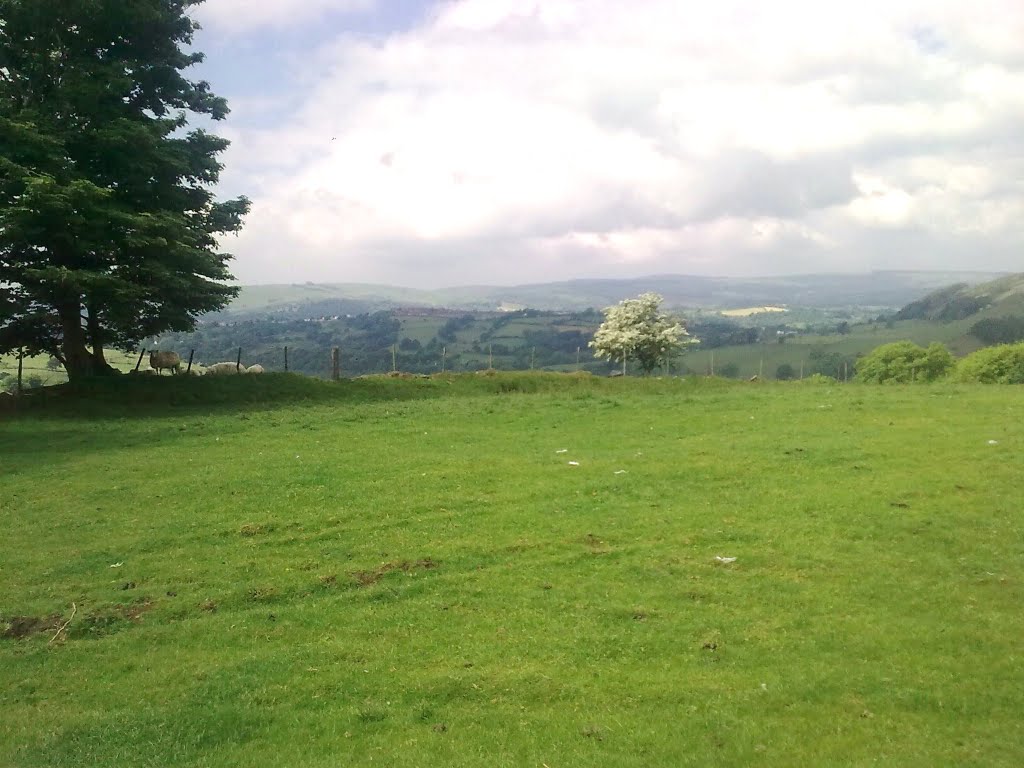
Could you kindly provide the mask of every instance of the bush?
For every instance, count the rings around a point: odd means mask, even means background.
[[[891,382],[895,383],[926,382],[934,381],[945,376],[953,369],[955,362],[949,351],[941,343],[933,343],[926,349],[909,341],[901,341],[880,346],[858,361],[856,365],[857,375],[862,381],[873,383]]]
[[[978,321],[972,326],[969,333],[987,344],[1012,344],[1024,340],[1024,317],[1016,316],[1009,316],[1005,317],[989,318]]]
[[[717,376],[733,379],[739,377],[739,367],[737,363],[733,362],[729,362],[718,367],[715,372]]]
[[[778,380],[793,380],[796,376],[796,372],[790,363],[782,363],[777,368],[775,378]]]
[[[960,381],[971,382],[1011,384],[1024,384],[1024,343],[1000,345],[981,349],[960,360],[956,370],[956,378]]]

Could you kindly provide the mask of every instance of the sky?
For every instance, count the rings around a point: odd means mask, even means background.
[[[194,43],[208,58],[191,72],[228,100],[233,113],[213,130],[231,141],[218,194],[248,196],[254,205],[241,234],[224,238],[240,283],[368,282],[417,287],[545,282],[564,279],[679,274],[750,276],[902,269],[1024,271],[1024,3],[1019,0],[772,0],[631,0],[208,0],[190,12],[203,26]]]

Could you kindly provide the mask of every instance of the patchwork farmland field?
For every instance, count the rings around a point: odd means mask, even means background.
[[[712,379],[622,379],[532,374],[327,382],[269,374],[216,380],[128,378],[100,384],[85,400],[48,391],[29,395],[25,412],[0,419],[0,764],[16,766],[513,766],[792,765],[1015,766],[1024,761],[1024,588],[1024,431],[1020,388],[950,385],[889,387],[730,383]]]

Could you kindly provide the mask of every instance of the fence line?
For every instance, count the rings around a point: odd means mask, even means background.
[[[398,373],[404,369],[408,373],[421,374],[502,369],[510,371],[537,370],[538,348],[534,346],[511,347],[497,355],[493,344],[449,356],[446,344],[436,351],[436,358],[424,354],[422,349],[402,352],[393,344],[385,348],[363,351],[357,347],[354,353],[346,358],[347,376]],[[232,347],[234,360],[229,364],[239,372],[257,364],[267,371],[293,372],[337,381],[342,378],[342,347],[301,348],[296,352],[294,346],[263,348],[260,352],[250,355],[249,366],[244,366],[245,346]],[[0,389],[17,390],[61,383],[67,379],[62,368],[28,364],[25,359],[18,359],[22,371],[17,382],[10,372],[4,377]],[[583,358],[583,347],[575,347],[575,355],[550,348],[559,362],[539,366],[541,370],[570,371],[587,370],[600,376],[610,371],[612,365],[588,355],[589,359]],[[680,375],[718,373],[719,361],[712,350],[711,364],[702,372],[685,366],[686,358],[663,371]],[[143,347],[137,356],[115,362],[113,366],[124,371],[139,370],[150,349]],[[196,373],[195,367],[204,367],[194,348],[189,349],[184,373]],[[849,365],[843,365],[835,377],[841,382],[851,379]],[[766,374],[764,359],[758,360],[754,371],[761,379]],[[731,371],[732,378],[746,379],[750,374],[736,368]],[[802,379],[807,373],[805,361],[801,358],[797,375]]]

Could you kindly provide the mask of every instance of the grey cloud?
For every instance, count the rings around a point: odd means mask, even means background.
[[[695,220],[715,219],[722,216],[798,218],[815,209],[845,204],[856,197],[857,190],[852,178],[852,169],[848,160],[841,155],[817,155],[782,161],[775,160],[760,153],[737,150],[706,164],[702,174],[707,186],[702,203],[696,213]]]

